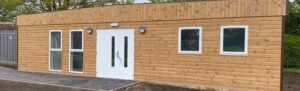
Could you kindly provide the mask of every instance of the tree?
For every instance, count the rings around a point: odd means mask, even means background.
[[[287,68],[300,68],[300,35],[300,0],[295,0],[294,2],[290,3],[290,7],[288,7],[288,11],[289,11],[288,15],[286,18],[286,22],[284,40],[284,67]]]
[[[114,0],[0,0],[1,1],[0,6],[0,22],[12,21],[14,21],[16,16],[19,15],[25,14],[29,14],[43,12],[49,12],[63,10],[78,8],[83,8],[97,6],[102,6],[109,3],[114,4],[123,4],[132,3],[132,0],[120,0],[122,1]]]
[[[42,12],[48,12],[62,10],[72,9],[77,8],[81,8],[97,6],[102,6],[107,3],[117,3],[117,0],[27,0],[27,2],[31,5],[32,5],[37,9]]]
[[[9,21],[13,21],[15,16],[18,14],[16,12],[18,11],[17,8],[17,7],[23,4],[25,2],[22,0],[0,0],[1,4],[0,2],[0,21],[6,22]]]
[[[288,15],[286,19],[286,28],[285,26],[286,30],[285,33],[288,34],[296,35],[300,35],[300,0],[295,0],[295,1],[291,3],[290,7],[288,7],[289,11]]]

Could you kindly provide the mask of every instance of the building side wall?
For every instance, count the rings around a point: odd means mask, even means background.
[[[180,85],[197,86],[224,88],[234,88],[240,90],[261,90],[278,91],[280,90],[281,64],[282,31],[283,18],[280,16],[276,16],[272,17],[260,17],[238,18],[211,19],[189,20],[163,21],[141,22],[121,22],[118,29],[135,29],[135,80],[139,80]],[[71,24],[49,25],[27,26],[19,26],[19,47],[18,58],[20,71],[25,71],[72,75],[96,77],[96,29],[112,29],[109,23],[94,23],[92,24]],[[220,27],[227,25],[249,25],[249,51],[248,56],[221,56],[219,52],[220,44]],[[69,72],[69,29],[85,29],[90,26],[93,27],[95,33],[91,34],[84,33],[84,74],[74,74]],[[203,28],[203,37],[202,44],[203,50],[202,54],[192,55],[188,55],[178,54],[178,27],[198,27],[200,26]],[[53,72],[49,71],[48,63],[49,61],[49,30],[58,30],[56,29],[63,30],[62,72]],[[145,34],[140,34],[137,29],[142,25],[146,25],[147,31]]]

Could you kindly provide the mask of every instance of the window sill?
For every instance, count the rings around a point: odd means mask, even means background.
[[[227,56],[248,56],[248,53],[242,52],[221,52],[220,55]]]
[[[71,73],[79,74],[83,74],[83,72],[73,71],[68,71]]]
[[[194,51],[195,52],[191,51],[179,51],[178,54],[183,55],[197,55],[202,54],[202,52]]]
[[[54,72],[62,72],[62,70],[55,70],[49,69],[49,71]]]

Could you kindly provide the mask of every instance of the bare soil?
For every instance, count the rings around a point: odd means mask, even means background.
[[[141,82],[134,85],[129,86],[121,89],[115,90],[118,91],[217,91],[213,89],[199,90],[201,89],[194,89],[179,87],[167,85],[156,84],[144,82]],[[300,91],[300,73],[296,73],[288,72],[285,71],[283,75],[283,91]]]
[[[157,84],[145,82],[141,82],[130,86],[115,90],[116,91],[217,91],[213,89],[211,90],[207,89],[209,90],[194,89],[190,88],[186,88],[174,86],[167,85]]]
[[[300,91],[300,73],[296,73],[288,72],[285,71],[283,75],[283,91]]]
[[[38,84],[30,83],[20,82],[5,80],[0,80],[0,91],[94,91],[92,90],[82,89],[76,88],[62,87],[58,86],[54,86]],[[158,84],[143,82],[141,82],[130,86],[115,90],[116,91],[217,91],[213,89],[206,89],[206,90],[187,88],[179,87],[167,85]],[[283,91],[300,91],[300,73],[296,73],[288,72],[285,71],[283,77]]]

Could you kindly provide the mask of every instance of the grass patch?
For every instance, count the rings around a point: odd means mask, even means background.
[[[285,70],[289,72],[293,72],[300,73],[300,68],[285,68]]]

